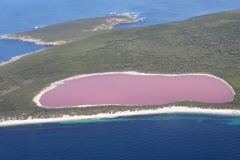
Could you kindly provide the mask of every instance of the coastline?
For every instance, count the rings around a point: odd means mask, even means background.
[[[85,31],[93,31],[104,30],[108,30],[115,29],[113,28],[117,25],[124,24],[128,24],[140,22],[141,20],[136,14],[128,13],[125,13],[121,14],[116,14],[116,16],[125,16],[125,18],[115,17],[106,19],[104,23],[100,25],[94,26],[94,29],[90,30],[82,30]]]
[[[62,84],[66,81],[77,79],[85,77],[93,76],[98,75],[118,74],[122,74],[137,75],[142,75],[146,76],[153,75],[172,76],[176,76],[193,75],[202,75],[212,77],[220,81],[226,85],[231,91],[233,95],[233,99],[230,102],[234,100],[234,95],[235,97],[236,93],[231,85],[226,82],[225,80],[210,74],[202,73],[194,73],[176,74],[159,74],[143,73],[132,71],[128,71],[124,72],[110,72],[100,73],[86,74],[78,75],[65,79],[58,81],[57,81],[53,83],[49,86],[43,89],[34,97],[33,101],[38,107],[42,107],[48,109],[54,109],[44,106],[40,103],[40,99],[42,95],[58,86],[58,85]],[[73,106],[70,108],[74,107],[78,107],[79,108],[84,107],[101,106],[99,105],[81,105],[79,106]],[[121,105],[119,104],[101,104],[104,105]],[[55,109],[63,108],[67,108],[65,107],[59,107]]]
[[[19,37],[13,34],[14,35],[2,35],[0,38],[0,39],[13,40],[18,40],[20,41],[33,43],[37,45],[41,45],[54,46],[64,44],[68,42],[64,41],[60,40],[61,41],[46,42],[40,39],[36,39],[31,37],[32,36],[19,36]]]
[[[114,15],[117,17],[108,18],[107,16],[104,23],[93,27],[93,29],[87,30],[83,30],[79,32],[89,31],[106,30],[110,30],[114,28],[114,26],[121,24],[125,24],[136,23],[141,21],[141,19],[137,17],[137,15],[130,13],[122,13],[124,14],[120,14]],[[48,42],[41,39],[38,39],[28,35],[22,36],[20,36],[16,34],[6,34],[8,35],[4,35],[0,36],[0,39],[13,40],[18,40],[20,41],[33,43],[37,45],[42,45],[55,46],[65,44],[73,41],[70,41],[60,40]],[[36,28],[36,26],[35,29],[45,29],[43,28],[48,26],[45,26]]]
[[[110,118],[123,117],[132,116],[147,115],[162,114],[183,113],[187,113],[206,114],[223,115],[236,116],[240,116],[240,110],[228,109],[220,109],[200,108],[194,107],[174,106],[169,106],[171,107],[167,107],[155,109],[142,110],[117,112],[113,113],[101,113],[93,115],[84,115],[76,116],[62,115],[61,117],[55,118],[47,118],[39,119],[41,118],[34,119],[30,117],[26,120],[7,120],[0,122],[0,127],[8,126],[27,125],[32,124],[53,123],[64,122],[78,120],[85,120],[89,119],[90,120],[97,119]]]
[[[4,65],[8,64],[17,60],[25,56],[32,54],[37,53],[46,49],[42,49],[34,52],[27,53],[22,55],[12,57],[10,60],[3,62],[0,63],[0,67]]]

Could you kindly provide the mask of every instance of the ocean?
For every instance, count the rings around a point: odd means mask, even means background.
[[[11,34],[28,30],[33,29],[36,27],[82,18],[87,18],[105,16],[112,14],[133,13],[138,15],[143,21],[139,23],[120,25],[116,26],[116,28],[122,28],[148,26],[155,24],[184,20],[194,16],[235,9],[240,9],[240,0],[183,0],[179,1],[173,0],[131,0],[126,2],[121,0],[62,0],[60,1],[52,0],[0,0],[0,36],[2,35]],[[13,57],[46,48],[46,46],[38,46],[31,43],[16,41],[12,40],[8,42],[0,40],[0,62],[9,60]]]
[[[222,116],[191,114],[163,114],[161,115],[155,115],[128,117],[122,117],[111,119],[106,119],[78,121],[65,123],[28,125],[11,127],[4,127],[0,128],[0,160],[13,160],[17,159],[26,160],[56,160],[74,160],[78,159],[89,160],[124,159],[130,159],[134,160],[145,159],[160,160],[158,159],[185,160],[240,160],[240,117]]]
[[[43,124],[7,127],[0,127],[0,160],[12,160],[19,159],[23,160],[62,159],[82,159],[86,160],[91,159],[157,159],[187,159],[192,160],[203,159],[240,160],[240,117],[212,115],[184,114],[162,114],[155,115],[128,117],[123,117],[111,119],[91,120],[79,121],[64,123]],[[235,9],[240,9],[240,0],[184,0],[180,1],[172,0],[132,0],[128,1],[116,0],[63,0],[59,1],[53,0],[0,0],[0,35],[9,34],[33,29],[38,26],[42,26],[64,21],[76,19],[110,15],[112,13],[134,13],[144,20],[140,23],[120,25],[115,28],[122,28],[146,26],[161,23],[184,20],[191,17],[216,12]],[[30,43],[10,40],[0,40],[0,61],[7,61],[12,57],[36,51],[48,47],[46,46],[40,46]]]

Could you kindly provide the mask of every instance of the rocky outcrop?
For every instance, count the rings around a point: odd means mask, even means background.
[[[64,44],[67,42],[62,40],[57,41],[49,42],[42,41],[41,39],[37,39],[33,38],[30,36],[24,36],[8,35],[4,35],[0,37],[2,39],[17,40],[19,40],[25,42],[29,42],[34,43],[38,45],[49,45],[51,46]]]

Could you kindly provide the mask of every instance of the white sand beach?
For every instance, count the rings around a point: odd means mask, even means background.
[[[67,42],[62,40],[50,42],[46,42],[40,39],[33,38],[30,36],[24,36],[8,35],[4,35],[0,37],[2,39],[14,40],[18,40],[20,41],[33,43],[37,45],[45,45],[54,46],[64,44],[68,43]]]
[[[170,106],[172,107],[167,107],[155,109],[132,111],[127,111],[111,113],[101,113],[94,115],[86,115],[74,116],[64,115],[58,118],[51,118],[33,119],[30,117],[26,120],[8,120],[0,122],[0,126],[10,126],[23,125],[32,124],[51,123],[64,122],[78,120],[83,120],[100,119],[109,118],[124,117],[129,116],[146,115],[161,114],[182,113],[187,113],[208,114],[226,115],[235,116],[240,116],[240,110],[226,109],[216,109],[202,108],[192,107],[174,106]]]

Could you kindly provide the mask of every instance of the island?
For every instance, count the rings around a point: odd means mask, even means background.
[[[51,48],[43,50],[33,54],[29,54],[10,63],[0,66],[0,118],[1,123],[23,120],[34,123],[38,123],[59,121],[67,117],[67,119],[98,118],[119,116],[162,113],[171,112],[195,112],[212,113],[211,110],[215,113],[240,114],[240,27],[240,9],[195,17],[182,21],[136,28],[124,29],[114,29],[114,25],[121,23],[134,23],[139,21],[136,17],[127,15],[121,15],[110,17],[100,17],[91,19],[79,20],[57,24],[35,29],[30,31],[3,36],[2,38],[23,40],[33,42],[40,45],[53,45]],[[41,92],[60,81],[64,81],[69,78],[95,74],[96,75],[103,73],[124,73],[130,71],[158,75],[209,75],[204,78],[215,77],[214,80],[223,86],[222,90],[214,92],[216,88],[210,85],[209,90],[212,89],[210,95],[223,93],[226,99],[222,99],[222,101],[210,101],[195,99],[188,95],[188,97],[174,99],[165,103],[140,104],[134,103],[128,104],[110,104],[100,103],[100,105],[84,105],[80,107],[65,107],[61,106],[53,107],[44,107],[37,103],[40,99],[36,99]],[[141,83],[132,81],[133,85]],[[87,27],[83,26],[80,21],[87,25]]]

